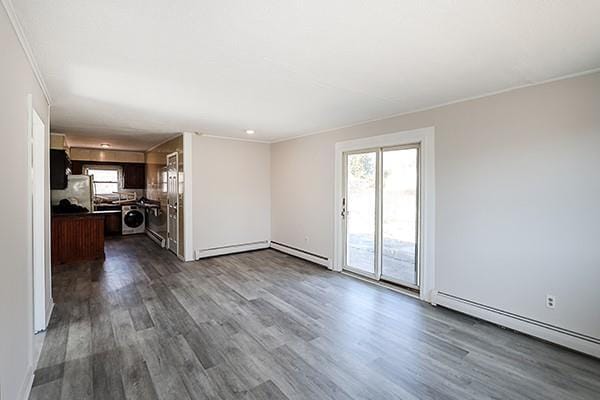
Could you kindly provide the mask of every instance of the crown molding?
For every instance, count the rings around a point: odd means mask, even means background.
[[[258,139],[243,138],[227,136],[222,136],[207,134],[197,132],[193,132],[197,135],[203,137],[216,139],[227,140],[246,142],[256,143],[269,144],[271,143],[271,141]]]
[[[180,133],[176,133],[172,136],[171,136],[164,140],[152,146],[146,150],[142,151],[144,152],[148,152],[152,151],[162,145],[181,136],[183,136],[183,132],[178,132]]]
[[[17,15],[11,0],[1,0],[9,19],[18,38],[22,48],[30,64],[34,74],[49,106],[51,103],[51,98],[48,89],[31,48],[24,32],[24,30]]]
[[[302,138],[359,126],[403,116],[432,110],[460,103],[476,100],[510,92],[531,87],[540,86],[546,84],[592,74],[600,72],[600,68],[594,68],[588,70],[560,76],[540,81],[532,82],[482,94],[458,99],[434,105],[381,117],[326,129],[273,140],[269,143],[275,144]]]
[[[306,133],[293,136],[285,137],[269,140],[249,139],[227,136],[221,136],[197,132],[193,132],[199,136],[227,140],[233,140],[271,144],[271,145],[303,138],[332,132],[359,126],[403,116],[432,110],[460,103],[476,100],[506,93],[526,88],[539,86],[559,81],[575,78],[600,72],[600,68],[595,68],[587,70],[560,76],[540,81],[532,82],[495,91],[473,96],[458,99],[434,105],[385,116],[349,124]]]

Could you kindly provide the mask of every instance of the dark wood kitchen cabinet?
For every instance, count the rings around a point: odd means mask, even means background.
[[[110,236],[121,235],[122,231],[122,216],[121,211],[116,211],[112,212],[107,212],[103,215],[105,215],[104,229],[105,227],[105,236]]]
[[[83,174],[83,166],[85,162],[84,161],[74,160],[72,162],[71,170],[73,175],[79,175]],[[88,164],[90,163],[85,163]]]
[[[51,255],[53,268],[58,265],[76,261],[103,259],[105,255],[104,250],[104,215],[91,213],[83,213],[81,214],[58,214],[52,216],[51,231]]]
[[[123,165],[123,185],[124,189],[145,189],[146,184],[145,169],[145,164],[139,164],[127,163]]]
[[[50,149],[50,185],[52,190],[61,190],[66,188],[68,183],[67,175],[71,173],[71,162],[67,154],[64,150]]]

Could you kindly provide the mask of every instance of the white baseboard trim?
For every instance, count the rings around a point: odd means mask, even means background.
[[[592,356],[600,358],[600,339],[594,338],[525,317],[467,300],[459,297],[444,293],[435,291],[432,297],[432,305],[439,305],[515,330]]]
[[[28,400],[30,395],[31,390],[34,378],[34,368],[31,364],[27,370],[22,386],[19,392],[18,399],[24,400]]]
[[[223,246],[205,249],[195,250],[194,259],[197,260],[203,258],[223,255],[256,250],[270,248],[270,242],[266,240],[255,242]]]
[[[311,253],[298,249],[297,249],[271,241],[270,247],[274,249],[293,256],[304,259],[311,262],[327,267],[329,269],[331,269],[331,260],[327,258],[320,256],[315,255]]]

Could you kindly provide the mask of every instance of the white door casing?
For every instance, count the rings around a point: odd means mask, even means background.
[[[167,155],[167,248],[176,254],[178,254],[179,217],[179,199],[178,176],[178,153],[176,152]]]
[[[418,143],[421,150],[419,165],[421,173],[420,191],[421,209],[419,232],[421,245],[420,264],[421,281],[420,298],[425,301],[430,302],[435,285],[435,261],[434,257],[435,235],[435,182],[434,143],[435,131],[433,127],[424,128],[358,139],[335,143],[335,184],[333,210],[334,214],[334,252],[332,269],[342,271],[344,260],[344,223],[341,213],[343,208],[342,201],[344,197],[344,153],[366,149],[408,145]]]
[[[46,305],[46,233],[45,220],[46,200],[49,196],[45,196],[46,187],[45,182],[45,162],[46,158],[45,124],[34,109],[30,97],[29,108],[29,139],[28,154],[30,198],[29,207],[31,225],[30,248],[32,270],[33,294],[33,329],[36,333],[45,330],[47,326]]]

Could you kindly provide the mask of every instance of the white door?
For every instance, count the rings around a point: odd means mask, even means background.
[[[33,308],[34,332],[39,332],[46,329],[46,298],[45,233],[44,212],[46,208],[46,200],[50,201],[45,195],[46,188],[45,183],[45,174],[46,166],[43,161],[49,159],[45,155],[45,124],[31,106],[31,123],[30,146],[29,152],[30,156],[30,185],[32,189],[31,194],[31,252],[33,271]]]
[[[178,187],[178,153],[175,152],[168,155],[167,158],[167,237],[167,248],[178,255]]]
[[[385,280],[415,289],[419,289],[419,223],[420,211],[419,180],[420,146],[416,144],[407,146],[385,147],[343,153],[344,189],[342,208],[344,239],[343,269],[377,280]]]

